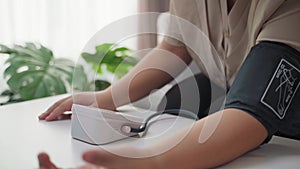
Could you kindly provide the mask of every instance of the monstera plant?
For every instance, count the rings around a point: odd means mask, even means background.
[[[6,54],[9,56],[5,63],[7,65],[8,65],[4,72],[4,77],[7,81],[9,87],[9,91],[5,91],[2,95],[9,95],[11,100],[14,95],[14,99],[27,100],[49,96],[66,93],[72,88],[76,90],[89,90],[89,85],[85,82],[87,82],[87,78],[82,66],[77,66],[70,60],[62,58],[55,58],[52,51],[45,47],[41,45],[37,45],[32,43],[27,43],[23,45],[16,45],[11,48],[0,44],[0,54]],[[73,74],[74,70],[76,73],[76,81],[73,81]]]
[[[11,48],[0,44],[0,54],[5,54],[9,56],[5,63],[6,63],[7,67],[4,72],[4,77],[10,89],[5,91],[0,96],[0,105],[10,103],[16,102],[60,94],[68,92],[72,89],[79,91],[81,91],[93,89],[97,91],[102,90],[110,86],[110,82],[105,80],[96,79],[91,82],[89,82],[82,66],[76,66],[71,60],[60,58],[55,58],[52,51],[44,46],[31,43],[27,43],[23,45],[16,45]],[[85,52],[81,54],[82,58],[89,64],[96,73],[102,76],[104,71],[109,72],[119,78],[126,74],[137,62],[135,58],[130,56],[131,54],[131,49],[124,47],[118,47],[113,44],[105,43],[95,47],[96,51],[95,53],[89,53]],[[9,99],[1,104],[1,96]]]
[[[120,78],[123,76],[138,62],[137,59],[131,56],[132,52],[129,48],[125,47],[119,47],[114,44],[109,43],[105,43],[95,47],[96,51],[95,53],[89,53],[85,52],[81,54],[82,58],[89,64],[90,64],[93,70],[100,75],[102,75],[104,71],[110,72],[118,78]],[[101,90],[109,86],[110,82],[103,80],[97,79],[93,82],[95,82],[95,90]]]

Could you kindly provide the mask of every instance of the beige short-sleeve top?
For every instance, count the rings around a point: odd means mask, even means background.
[[[193,24],[201,30],[206,35],[218,54],[219,58],[223,63],[223,68],[225,73],[227,85],[230,86],[235,78],[236,74],[250,50],[253,46],[261,41],[272,41],[281,42],[291,46],[300,51],[300,0],[237,0],[229,13],[227,6],[227,0],[172,0],[170,3],[170,14],[177,16],[186,20]],[[179,37],[175,39],[173,38],[166,38],[167,42],[173,45],[185,45],[185,35],[180,32],[180,30],[176,30]],[[202,69],[204,63],[192,52],[189,52],[198,65]],[[172,31],[172,26],[168,28]]]

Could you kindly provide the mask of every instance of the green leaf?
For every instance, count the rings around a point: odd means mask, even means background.
[[[19,45],[15,45],[13,49],[10,49],[2,45],[0,51],[9,54],[9,58],[5,62],[9,66],[5,69],[4,74],[5,78],[8,78],[7,83],[10,89],[13,93],[20,94],[21,100],[27,100],[49,96],[65,93],[71,88],[72,84],[78,89],[87,89],[88,84],[86,75],[84,72],[82,67],[78,66],[79,68],[75,67],[75,63],[70,60],[62,58],[54,58],[53,54],[51,50],[41,45],[36,45],[32,43],[27,43],[23,46]],[[73,82],[74,74],[78,80]],[[74,72],[75,68],[77,70],[75,75]]]
[[[100,62],[104,55],[102,57],[98,56],[97,55],[97,54],[82,53],[81,55],[84,60],[88,63],[99,63]]]
[[[86,76],[84,70],[82,66],[76,66],[74,70],[74,74],[72,74],[76,77],[74,77],[72,82],[73,86],[73,89],[79,91],[85,91],[90,90],[90,88],[87,77]]]
[[[1,103],[0,101],[0,105],[4,105],[13,103],[23,101],[20,97],[20,95],[12,92],[13,91],[7,90],[6,90],[0,94],[0,98],[6,98],[9,100],[4,100],[3,102],[3,99]]]
[[[107,70],[108,71],[115,74],[119,78],[126,74],[137,62],[138,61],[134,58],[130,56],[131,51],[129,48],[125,47],[117,47],[113,44],[105,43],[95,47],[96,51],[94,54],[86,53],[86,52],[81,55],[85,61],[91,65],[93,70],[97,73],[101,75],[103,72],[101,67],[105,66]],[[114,71],[118,70],[118,72]]]
[[[109,82],[102,80],[95,80],[95,91],[100,91],[105,89],[111,85]]]
[[[129,48],[125,47],[120,47],[118,48],[117,48],[113,51],[116,52],[120,52],[118,51],[122,52],[126,51],[124,52],[131,51]]]
[[[5,45],[1,45],[0,43],[0,53],[6,54],[10,54],[14,51],[12,50],[6,46]]]
[[[109,43],[106,43],[102,44],[98,46],[96,46],[96,51],[100,51],[106,53],[106,51],[108,51],[112,48],[114,44]]]

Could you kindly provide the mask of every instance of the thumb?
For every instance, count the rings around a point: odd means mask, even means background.
[[[86,161],[95,165],[111,169],[138,169],[145,168],[148,164],[148,166],[152,166],[150,165],[153,161],[148,158],[140,159],[127,157],[119,156],[115,154],[106,151],[100,150],[91,150],[84,153],[82,158]]]
[[[49,157],[48,154],[44,153],[39,153],[38,156],[39,165],[40,169],[59,169],[51,162]]]

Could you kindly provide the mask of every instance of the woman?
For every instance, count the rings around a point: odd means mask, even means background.
[[[203,118],[195,123],[185,138],[177,145],[173,149],[153,157],[137,159],[116,156],[104,151],[88,151],[83,155],[83,159],[90,163],[108,168],[118,169],[135,168],[141,169],[146,168],[211,168],[224,164],[269,141],[274,134],[300,139],[300,122],[299,107],[300,94],[298,90],[300,75],[300,33],[300,24],[297,20],[300,16],[300,1],[296,0],[187,0],[173,0],[170,5],[170,13],[174,15],[189,21],[206,34],[222,61],[226,79],[227,91],[225,109]],[[166,38],[151,52],[127,75],[108,89],[97,93],[96,98],[99,107],[114,110],[119,106],[135,101],[149,94],[153,89],[160,88],[173,78],[163,71],[151,68],[160,65],[171,72],[178,73],[185,68],[180,61],[188,64],[194,59],[203,70],[203,64],[197,55],[186,46],[187,35],[178,31],[175,38]],[[72,96],[57,102],[38,118],[42,120],[54,120],[65,111],[70,110],[73,102]],[[221,117],[213,133],[203,142],[199,141],[199,135],[203,135],[204,122]],[[55,168],[46,154],[39,155],[41,168]],[[95,103],[84,98],[88,93],[77,94],[78,103],[85,105],[90,105]],[[170,142],[172,138],[167,138],[153,147]],[[168,59],[167,54],[176,55],[179,59]],[[124,86],[128,86],[130,90],[124,90]],[[199,112],[199,116],[203,117],[203,112]],[[165,51],[163,58],[160,51]],[[188,39],[196,42],[198,39]],[[218,77],[212,77],[211,81]],[[114,91],[119,95],[113,95]],[[174,135],[180,135],[180,131]],[[201,86],[210,86],[210,85],[197,85]],[[197,81],[198,84],[203,81]]]

